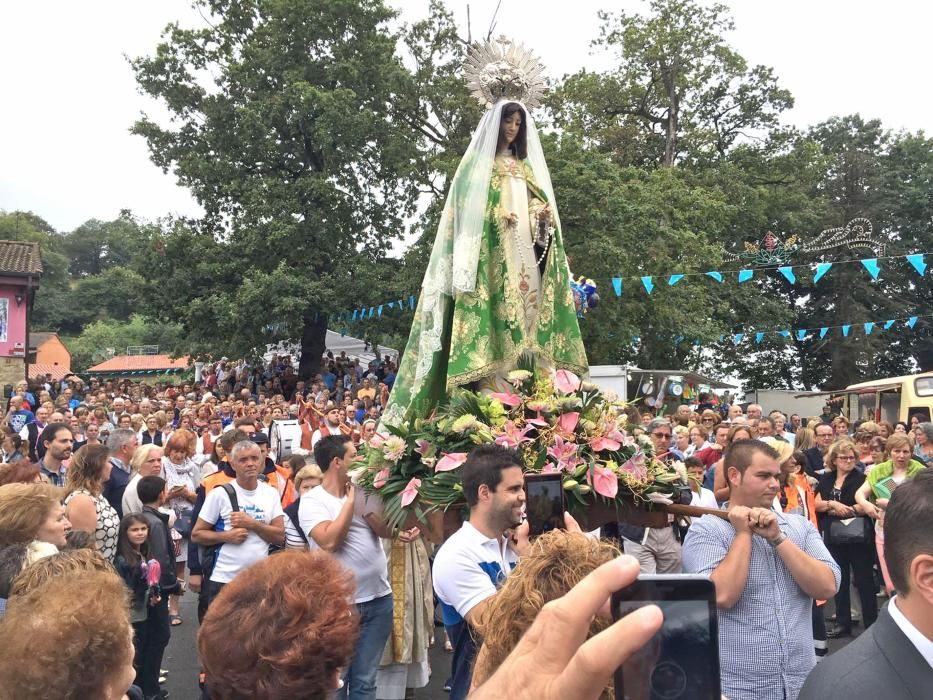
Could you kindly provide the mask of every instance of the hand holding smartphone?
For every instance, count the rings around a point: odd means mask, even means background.
[[[721,700],[718,631],[714,583],[706,577],[689,575],[640,575],[631,585],[611,595],[612,619],[617,620],[646,605],[658,605],[664,613],[664,621],[660,631],[643,647],[632,655],[615,673],[615,697],[619,700]]]
[[[526,504],[526,513],[529,526],[529,537],[533,538],[551,530],[564,528],[564,513],[566,509],[562,484],[561,474],[527,474],[525,478]]]

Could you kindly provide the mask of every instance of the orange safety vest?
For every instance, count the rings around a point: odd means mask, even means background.
[[[268,484],[274,487],[279,494],[283,509],[296,500],[296,493],[294,485],[286,469],[276,464],[274,471],[264,473]],[[201,483],[206,497],[213,488],[234,481],[235,477],[230,476],[221,468],[220,470],[204,478]]]

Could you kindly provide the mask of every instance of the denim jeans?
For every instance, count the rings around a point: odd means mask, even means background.
[[[344,670],[343,679],[344,685],[334,696],[339,700],[374,700],[376,693],[376,678],[381,658],[392,629],[393,617],[393,599],[391,594],[357,605],[360,624],[360,634],[353,657],[348,668]]]
[[[444,625],[454,650],[451,662],[451,673],[449,681],[450,689],[449,700],[465,700],[468,696],[472,678],[472,672],[477,650],[472,631],[467,621],[463,620],[453,625]]]

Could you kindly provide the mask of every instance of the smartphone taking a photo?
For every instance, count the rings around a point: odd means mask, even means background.
[[[566,508],[560,473],[553,474],[528,474],[525,478],[526,504],[526,513],[529,524],[529,536],[533,538],[548,531],[564,528],[564,512]]]
[[[721,700],[721,694],[717,615],[714,583],[708,577],[689,575],[641,575],[629,587],[612,594],[611,605],[613,619],[617,620],[641,607],[652,604],[659,606],[664,614],[664,622],[659,632],[643,647],[632,655],[615,673],[615,696],[617,700]]]

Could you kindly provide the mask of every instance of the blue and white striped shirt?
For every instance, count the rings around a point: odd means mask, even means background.
[[[812,599],[800,588],[776,550],[761,536],[753,536],[747,583],[741,597],[732,609],[718,609],[720,661],[723,694],[731,700],[796,700],[807,676],[816,663],[812,631]],[[716,516],[707,515],[693,522],[683,545],[683,566],[686,573],[711,575],[726,556],[736,533],[731,523]],[[805,553],[831,567],[838,587],[840,580],[840,569],[829,553],[815,527],[802,516],[775,512],[782,533]]]

